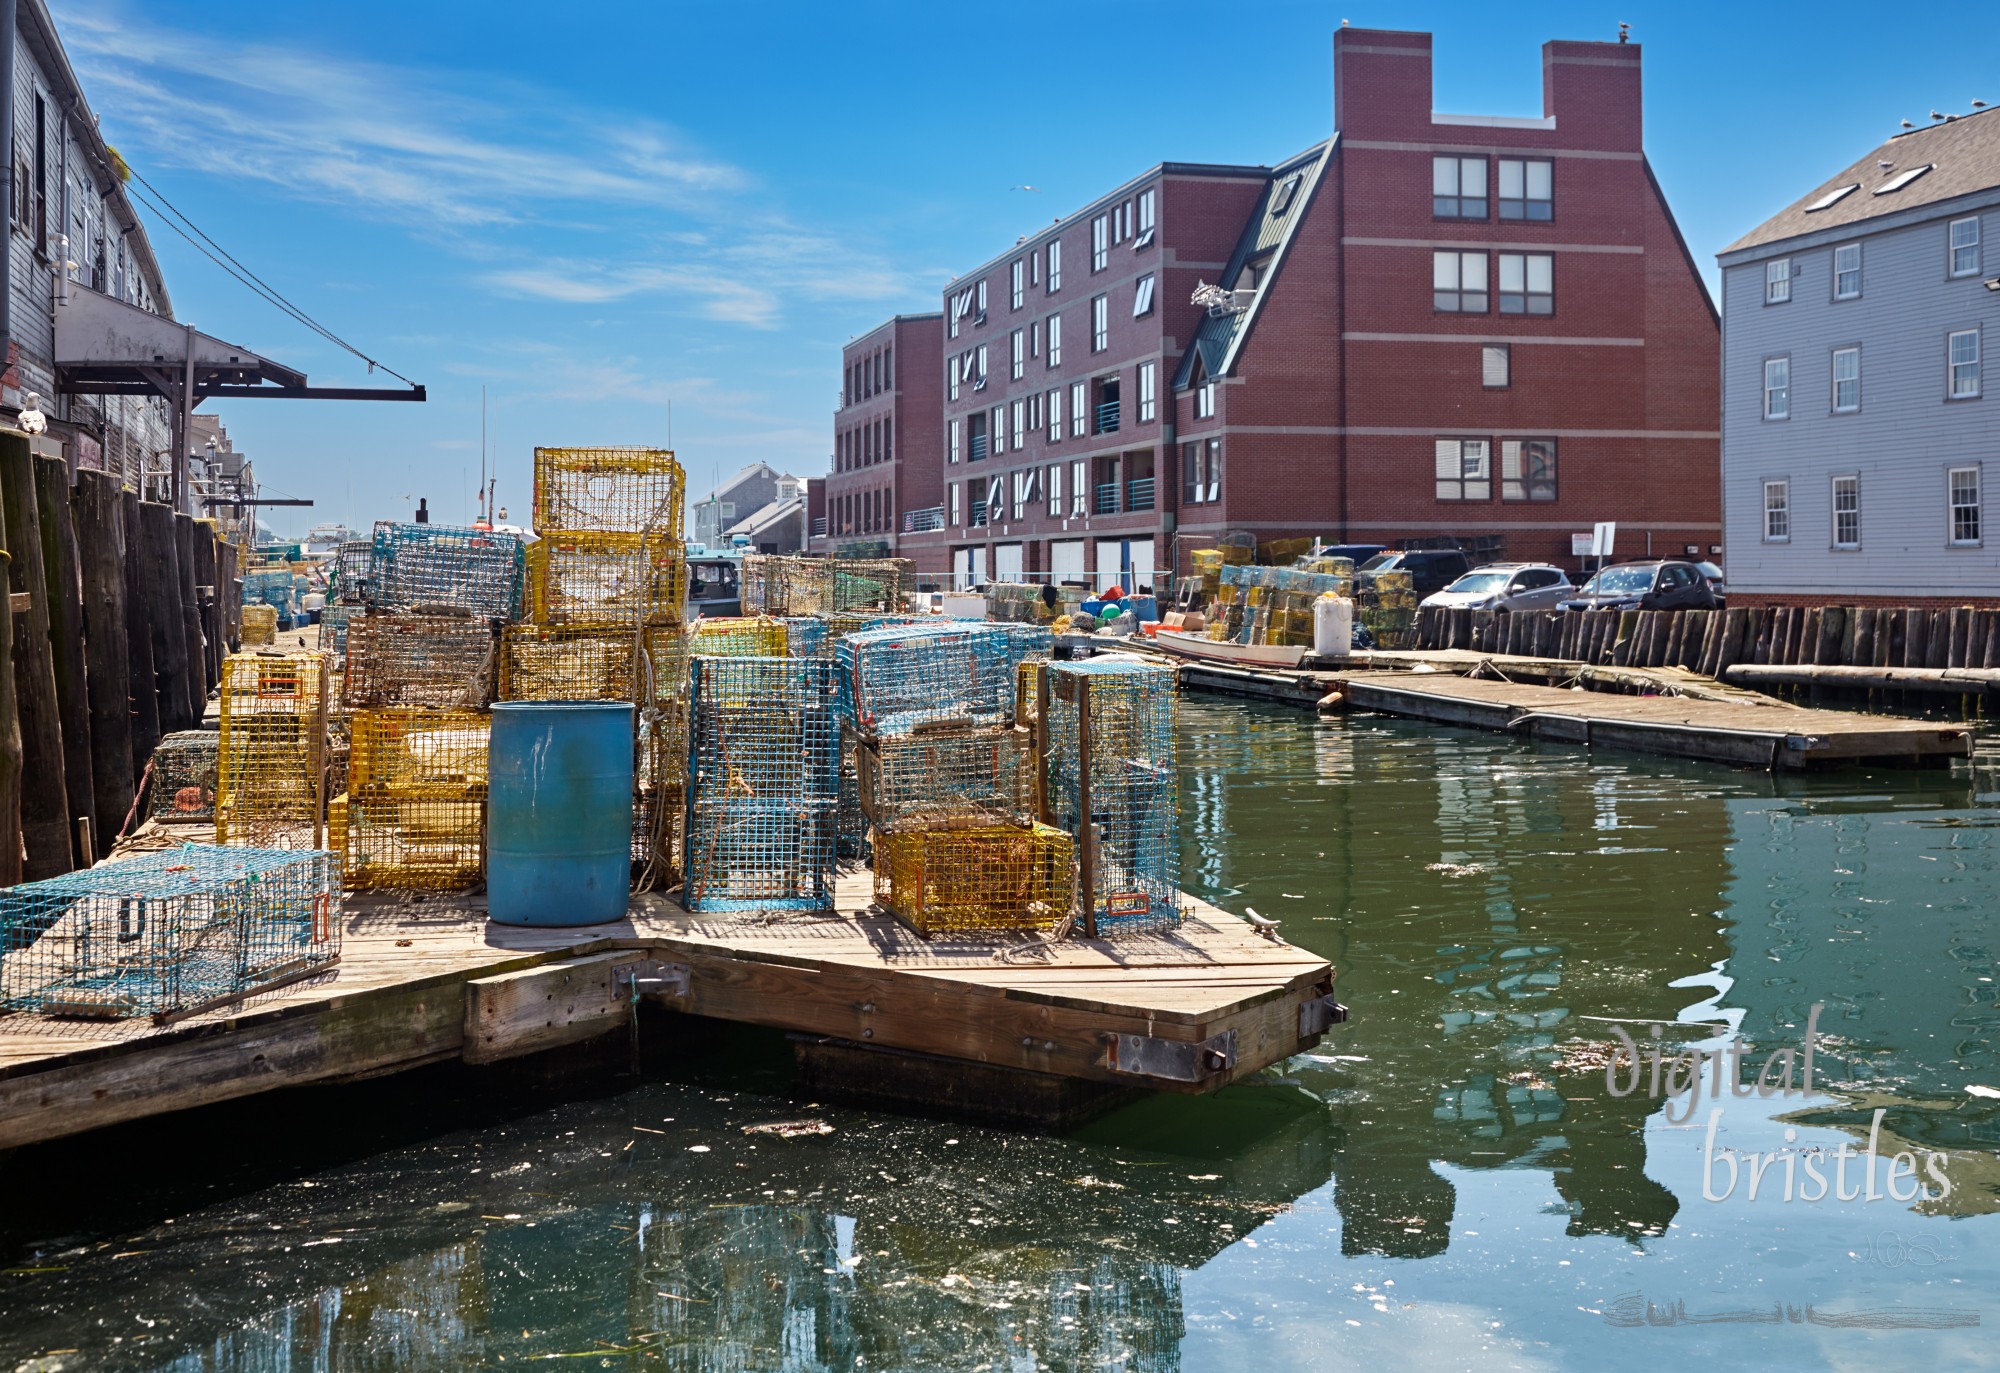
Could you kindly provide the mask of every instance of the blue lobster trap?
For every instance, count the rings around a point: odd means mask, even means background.
[[[849,634],[836,642],[841,710],[864,737],[903,734],[921,728],[1005,724],[1013,719],[1016,668],[1027,646],[1011,632],[1018,627],[965,621],[945,621],[895,626]]]
[[[458,613],[481,619],[519,620],[522,613],[525,571],[525,544],[520,536],[509,532],[440,525],[381,521],[376,523],[365,591],[371,609]]]

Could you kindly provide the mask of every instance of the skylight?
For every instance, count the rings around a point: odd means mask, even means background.
[[[1872,194],[1877,196],[1897,192],[1935,168],[1933,164],[1926,164],[1899,173],[1873,190]]]
[[[1807,213],[1822,211],[1831,207],[1859,188],[1858,183],[1852,183],[1834,189],[1805,208]]]
[[[1300,176],[1295,174],[1280,184],[1273,198],[1269,214],[1274,217],[1285,213],[1299,185]]]

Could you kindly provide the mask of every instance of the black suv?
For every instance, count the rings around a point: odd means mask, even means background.
[[[1470,570],[1469,560],[1461,550],[1384,551],[1357,568],[1356,583],[1364,587],[1373,582],[1376,574],[1392,570],[1408,572],[1411,576],[1415,593],[1420,599],[1442,590]]]
[[[1602,568],[1559,607],[1564,610],[1619,609],[1665,610],[1714,608],[1718,602],[1709,582],[1696,564],[1683,561],[1653,561],[1624,564]]]

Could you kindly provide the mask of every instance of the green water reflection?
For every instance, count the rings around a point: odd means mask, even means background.
[[[1198,895],[1281,919],[1286,937],[1335,961],[1353,1021],[1267,1079],[1201,1102],[1156,1098],[1060,1140],[828,1108],[782,1096],[782,1046],[751,1035],[687,1051],[669,1079],[512,1114],[437,1099],[480,1089],[461,1080],[283,1100],[239,1112],[155,1166],[136,1145],[116,1160],[136,1172],[103,1201],[103,1150],[37,1151],[0,1163],[0,1184],[40,1199],[0,1231],[11,1272],[0,1279],[0,1369],[55,1349],[48,1366],[184,1369],[463,1368],[563,1356],[558,1365],[724,1370],[1267,1369],[1342,1357],[1394,1368],[1604,1368],[1697,1358],[1774,1367],[1984,1365],[1984,1322],[2000,1322],[2000,1101],[1965,1088],[2000,1088],[1993,920],[2000,891],[2000,792],[1990,756],[1948,774],[1886,772],[1783,779],[1357,718],[1338,722],[1196,700],[1185,707],[1186,876]],[[1952,1195],[1934,1203],[1706,1199],[1702,1134],[1669,1126],[1656,1099],[1610,1096],[1578,1044],[1608,1039],[1610,1018],[1667,1024],[1669,1039],[1794,1043],[1815,1001],[1828,1042],[1817,1098],[1727,1101],[1721,1137],[1745,1153],[1864,1140],[1880,1106],[1884,1152],[1916,1144],[1949,1151]],[[306,1177],[272,1163],[301,1130],[321,1146]],[[744,1129],[794,1117],[827,1122],[833,1133],[787,1139]],[[375,1140],[372,1125],[434,1116],[437,1131]],[[1902,1330],[1829,1324],[1860,1312],[1929,1322]]]

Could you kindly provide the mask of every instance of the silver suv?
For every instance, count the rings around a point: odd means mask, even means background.
[[[1426,608],[1486,609],[1509,612],[1557,609],[1558,603],[1575,593],[1565,571],[1550,564],[1496,563],[1474,569],[1420,603]]]

